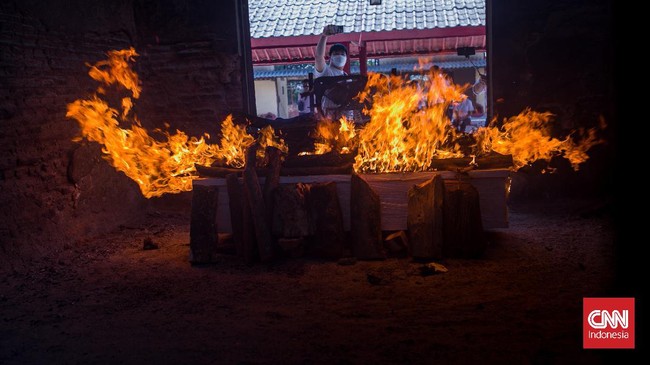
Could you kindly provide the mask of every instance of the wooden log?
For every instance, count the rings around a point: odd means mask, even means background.
[[[339,174],[351,174],[354,162],[354,158],[353,154],[348,154],[328,153],[321,155],[313,155],[293,156],[283,163],[280,173],[281,176],[297,176]],[[454,171],[471,168],[479,170],[492,169],[508,168],[513,166],[513,162],[512,155],[502,155],[494,152],[486,156],[477,157],[474,161],[476,165],[471,165],[472,161],[471,157],[439,159],[432,159],[430,166],[432,169]],[[197,171],[199,176],[212,177],[224,177],[228,174],[237,172],[241,173],[242,169],[231,168],[227,167],[195,165]],[[258,170],[258,174],[262,174],[263,170]]]
[[[446,194],[445,194],[443,207],[444,213],[444,227],[443,225],[444,237],[443,252],[446,257],[474,258],[482,255],[486,247],[486,240],[483,229],[481,218],[479,199],[479,194],[475,187],[468,183],[456,181],[448,181],[445,185]]]
[[[288,168],[297,167],[308,167],[341,166],[353,164],[355,159],[355,154],[349,153],[345,154],[341,154],[337,152],[328,152],[328,153],[317,155],[301,155],[293,156],[284,161],[283,166]]]
[[[266,157],[268,160],[266,175],[263,192],[264,201],[266,206],[266,217],[269,228],[272,227],[273,219],[273,209],[274,205],[273,192],[279,186],[281,161],[281,151],[275,147],[266,147]]]
[[[353,164],[352,163],[340,166],[326,166],[304,167],[280,167],[280,176],[288,176],[333,175],[348,175],[352,173],[353,169]],[[222,178],[232,173],[242,174],[243,169],[237,169],[233,168],[209,166],[195,165],[198,175],[202,177],[217,177]],[[267,171],[263,169],[256,169],[257,175],[264,175]]]
[[[255,168],[256,154],[256,150],[257,146],[255,144],[247,149],[246,164],[243,175],[244,181],[244,190],[247,197],[251,213],[252,221],[259,255],[262,262],[267,262],[271,260],[273,256],[272,247],[272,238],[270,228],[266,216],[266,206]]]
[[[443,180],[440,175],[436,175],[431,179],[420,184],[413,186],[408,192],[407,221],[409,248],[411,256],[416,260],[425,260],[441,259],[443,254],[443,204],[445,193],[445,188]]]
[[[475,158],[476,169],[491,169],[508,168],[513,166],[513,162],[512,155],[503,155],[493,152],[488,155]],[[462,158],[433,159],[430,165],[431,168],[439,170],[445,170],[454,171],[471,167],[472,157],[464,157]]]
[[[230,174],[226,176],[226,183],[229,201],[229,208],[232,231],[232,238],[236,249],[237,255],[243,258],[247,257],[247,250],[244,244],[243,234],[244,230],[243,219],[244,206],[248,209],[244,204],[241,188],[237,174]]]
[[[242,252],[240,256],[245,262],[249,264],[254,262],[257,256],[257,242],[254,228],[252,229],[254,224],[252,214],[251,207],[246,193],[242,192],[241,196],[242,216]]]
[[[377,195],[363,178],[356,174],[352,174],[351,179],[351,190],[350,208],[351,222],[352,252],[359,260],[370,260],[385,259],[385,253],[383,249],[381,226],[381,208],[379,196]]]
[[[292,184],[290,185],[281,185],[276,188],[274,192],[274,211],[273,234],[279,236],[286,238],[296,238],[305,237],[311,234],[310,227],[309,214],[307,210],[306,195],[307,187],[303,184]]]
[[[291,167],[293,168],[282,167],[280,172],[281,176],[305,176],[328,175],[348,175],[352,174],[353,170],[353,165],[354,164],[350,163],[345,165],[339,166],[329,166],[307,167]]]
[[[335,182],[330,182],[326,183],[311,184],[307,198],[307,205],[314,234],[312,242],[309,248],[310,254],[324,258],[335,259],[340,258],[343,254],[345,242],[345,234],[342,214]]]
[[[199,176],[204,177],[222,177],[220,178],[226,177],[231,174],[238,174],[240,177],[244,170],[239,168],[234,168],[214,166],[207,166],[199,165],[195,164],[195,168]]]
[[[217,225],[218,188],[214,186],[195,186],[193,190],[191,214],[190,239],[190,261],[193,263],[211,263],[216,253],[218,240]]]

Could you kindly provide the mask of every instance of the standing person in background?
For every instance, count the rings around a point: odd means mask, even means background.
[[[463,100],[459,102],[454,102],[453,113],[453,119],[452,124],[459,132],[464,133],[467,126],[471,124],[471,120],[470,115],[474,110],[473,104],[469,98],[465,96]]]
[[[340,31],[339,27],[332,25],[327,25],[324,28],[316,48],[315,57],[315,78],[335,76],[343,76],[348,74],[343,69],[347,62],[348,49],[343,44],[337,43],[331,46],[329,50],[329,63],[326,63],[325,56],[325,52],[328,36],[336,34]],[[325,96],[323,96],[321,103],[321,108],[325,116],[331,117],[335,117],[332,112],[340,106]]]
[[[338,76],[347,75],[343,69],[347,61],[348,52],[346,48],[343,44],[337,43],[331,46],[329,50],[329,55],[330,61],[327,65],[325,58],[325,50],[328,36],[336,34],[338,30],[336,25],[327,25],[324,28],[316,48],[315,59],[315,76],[316,78],[324,76]]]
[[[299,116],[307,115],[312,115],[311,105],[311,101],[312,91],[309,84],[309,79],[302,79],[302,88],[303,92],[299,94],[298,104]]]

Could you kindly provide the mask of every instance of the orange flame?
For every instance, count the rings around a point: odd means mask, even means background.
[[[396,172],[429,170],[432,159],[462,157],[459,140],[467,137],[457,133],[451,125],[446,113],[451,103],[466,98],[463,92],[466,87],[457,85],[439,69],[432,68],[416,82],[399,76],[370,75],[366,87],[358,96],[360,100],[372,99],[372,108],[363,112],[370,116],[370,122],[355,132],[354,124],[342,118],[340,126],[329,120],[320,121],[316,130],[315,155],[335,150],[340,152],[344,149],[357,152],[354,169],[363,172]],[[539,159],[550,160],[554,155],[563,154],[577,171],[579,164],[588,159],[587,152],[593,145],[604,142],[597,137],[597,129],[581,130],[562,140],[551,137],[550,122],[553,114],[534,112],[528,109],[504,122],[502,129],[493,125],[487,128],[480,128],[473,135],[476,141],[474,156],[494,152],[513,155],[514,169]],[[421,68],[429,61],[423,58],[419,63]],[[605,127],[601,120],[601,130]]]
[[[446,111],[452,100],[461,100],[463,88],[450,82],[442,73],[432,70],[419,83],[410,81],[398,76],[387,77],[379,74],[371,74],[365,89],[360,95],[361,100],[372,97],[372,106],[370,110],[364,110],[370,117],[370,122],[359,131],[358,155],[355,160],[355,170],[365,172],[428,171],[432,158],[459,157],[458,147],[452,143],[455,134],[446,115]]]
[[[248,147],[255,142],[255,139],[247,133],[245,125],[238,125],[234,124],[232,116],[228,115],[221,125],[221,132],[222,136],[220,142],[219,154],[218,158],[221,158],[223,163],[226,165],[238,168],[244,167],[245,163],[245,152]],[[210,161],[207,165],[211,164],[214,161]],[[197,163],[204,166],[204,163]]]
[[[314,135],[316,140],[314,144],[315,151],[311,154],[324,154],[334,150],[341,154],[351,153],[356,147],[356,132],[354,122],[349,120],[344,116],[342,116],[338,123],[328,119],[323,119],[318,122]]]
[[[104,158],[118,170],[123,172],[138,184],[143,195],[148,198],[191,190],[193,180],[197,178],[194,164],[209,165],[216,160],[223,160],[228,166],[239,167],[244,166],[244,151],[256,140],[246,132],[245,126],[235,125],[230,115],[222,123],[220,145],[207,144],[203,136],[199,138],[187,136],[184,132],[177,130],[174,135],[161,130],[164,137],[162,141],[155,140],[141,125],[136,117],[129,118],[134,103],[129,96],[122,99],[120,113],[97,95],[106,92],[100,85],[96,94],[88,99],[80,99],[68,104],[66,116],[75,119],[81,127],[81,138],[100,143],[103,147]],[[130,91],[134,99],[139,97],[140,89],[138,77],[129,64],[137,55],[134,49],[107,52],[108,60],[100,61],[90,67],[89,76],[107,86],[114,84]],[[260,134],[262,145],[274,143],[286,152],[287,149],[283,141],[275,136],[273,130],[269,129]],[[120,121],[133,123],[130,128],[120,128]]]
[[[271,126],[267,126],[259,130],[258,135],[257,141],[259,145],[257,152],[257,158],[263,158],[265,154],[266,147],[273,147],[277,148],[286,155],[288,152],[288,147],[283,139],[276,135],[274,130]]]
[[[527,109],[518,115],[505,120],[501,128],[494,126],[479,129],[476,134],[478,153],[485,153],[493,151],[503,154],[512,154],[515,169],[538,160],[550,160],[553,156],[561,154],[570,161],[574,169],[578,170],[580,164],[584,162],[589,158],[586,152],[595,145],[603,142],[597,135],[597,128],[592,128],[586,132],[582,130],[578,131],[578,143],[570,136],[563,140],[551,137],[551,123],[554,116],[551,112],[540,113]],[[601,120],[601,129],[605,128],[604,120]]]
[[[112,50],[107,53],[109,59],[97,62],[95,65],[86,65],[90,67],[89,76],[95,80],[105,85],[117,84],[132,92],[134,98],[138,99],[141,90],[138,76],[130,67],[129,62],[135,62],[134,57],[138,56],[137,51],[132,47],[126,50]]]

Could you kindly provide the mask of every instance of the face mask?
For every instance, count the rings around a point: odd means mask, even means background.
[[[346,61],[347,59],[345,55],[334,55],[332,56],[331,57],[331,63],[335,66],[341,68],[346,64]]]

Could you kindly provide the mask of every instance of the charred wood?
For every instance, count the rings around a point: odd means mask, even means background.
[[[413,258],[417,260],[429,260],[442,258],[443,252],[443,205],[445,194],[445,188],[443,180],[440,175],[436,175],[431,179],[420,184],[414,186],[408,191],[407,224],[410,253]]]
[[[451,257],[474,258],[482,255],[486,247],[486,240],[483,229],[481,218],[478,190],[470,184],[465,182],[451,181],[445,182],[445,195],[443,208],[444,212],[444,239],[443,252],[446,257]]]
[[[328,153],[317,155],[297,155],[287,159],[283,164],[283,166],[288,168],[295,167],[317,167],[332,166],[332,167],[349,165],[354,163],[355,159],[355,155],[351,153],[345,154],[340,154],[336,152],[328,152]]]
[[[352,247],[352,251],[355,257],[361,260],[370,260],[385,259],[385,254],[383,248],[381,226],[381,209],[379,196],[372,189],[364,179],[357,174],[353,174],[351,178],[351,197],[350,204]]]
[[[270,229],[266,215],[267,210],[263,195],[255,168],[256,152],[257,145],[253,145],[247,149],[246,164],[243,175],[244,185],[244,190],[247,197],[251,213],[252,221],[258,248],[259,255],[262,262],[267,262],[271,260],[273,255],[272,248],[272,238]]]
[[[307,204],[311,223],[314,234],[312,242],[309,249],[310,254],[323,258],[336,259],[340,258],[343,254],[345,242],[345,234],[343,222],[343,218],[336,188],[336,183],[332,182],[326,183],[311,184],[307,198]]]
[[[488,155],[475,158],[474,164],[472,164],[472,157],[437,159],[433,159],[430,165],[431,169],[436,169],[440,171],[445,170],[453,171],[467,169],[467,168],[484,169],[491,169],[508,168],[513,166],[513,162],[512,155],[503,155],[493,152]]]
[[[268,227],[271,228],[273,221],[273,208],[274,204],[273,193],[275,189],[279,186],[281,162],[281,152],[278,148],[272,147],[267,147],[266,152],[266,157],[268,161],[266,172],[266,176],[263,191],[263,196],[266,207],[266,216]]]
[[[279,236],[286,238],[296,238],[305,237],[311,234],[309,216],[306,203],[307,186],[303,184],[294,184],[290,185],[281,185],[275,188],[274,195],[273,234]]]
[[[237,255],[245,259],[248,257],[252,257],[252,253],[249,255],[246,254],[247,250],[244,244],[244,237],[243,239],[244,229],[243,220],[244,208],[248,208],[244,203],[241,188],[237,174],[230,174],[226,176],[226,184],[229,200],[229,207],[232,231],[232,238],[236,249]]]
[[[280,176],[297,176],[330,175],[350,175],[353,171],[353,163],[340,166],[325,166],[303,167],[280,167]],[[243,173],[243,169],[239,169],[222,167],[195,165],[198,174],[202,177],[212,177],[223,178],[232,173],[241,174]],[[264,175],[267,170],[261,169],[255,169],[256,173],[259,175]]]

